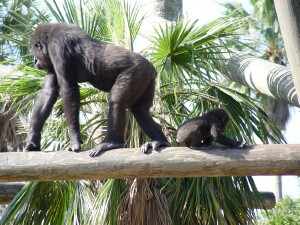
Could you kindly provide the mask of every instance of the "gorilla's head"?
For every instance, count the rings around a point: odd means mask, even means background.
[[[229,122],[229,117],[227,113],[224,109],[213,109],[215,110],[211,110],[212,114],[218,118],[222,123],[222,127],[225,129],[226,124]],[[222,128],[222,132],[224,131]]]
[[[48,47],[48,41],[49,35],[51,31],[51,26],[48,25],[50,24],[41,24],[36,27],[35,32],[29,44],[29,48],[31,53],[33,54],[34,58],[35,67],[39,69],[49,70],[52,66],[51,60],[49,56]]]

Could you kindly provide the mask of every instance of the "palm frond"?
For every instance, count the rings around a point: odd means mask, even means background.
[[[202,224],[237,224],[238,222],[242,224],[247,223],[254,224],[255,218],[254,211],[250,209],[253,201],[253,195],[245,194],[257,190],[251,177],[240,177],[232,178],[228,177],[210,178],[203,177],[201,178],[169,179],[164,186],[163,191],[166,195],[169,203],[172,220],[174,225],[187,224],[195,225]],[[249,208],[245,207],[245,202],[247,202]],[[225,191],[224,187],[229,188],[229,191]]]
[[[78,181],[58,181],[54,182],[32,182],[25,185],[10,204],[6,210],[6,212],[1,219],[1,224],[61,224],[64,220],[63,224],[81,224],[85,217],[84,213],[90,209],[86,208],[90,205],[92,195],[86,182]]]
[[[125,180],[120,180],[116,179],[114,180],[107,180],[103,185],[99,191],[94,201],[93,200],[93,205],[92,209],[89,213],[89,217],[87,219],[85,224],[94,225],[115,225],[119,219],[120,213],[120,209],[121,197],[125,187]]]

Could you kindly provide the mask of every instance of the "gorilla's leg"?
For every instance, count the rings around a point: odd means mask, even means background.
[[[170,145],[162,131],[152,118],[149,112],[153,102],[154,95],[155,81],[151,81],[151,82],[148,88],[144,93],[141,99],[137,102],[131,107],[131,110],[135,118],[140,126],[146,134],[150,137],[151,141],[147,142],[140,147],[140,150],[145,153],[150,149],[148,148],[152,148],[157,151],[159,147],[166,147],[170,146]]]
[[[89,156],[94,157],[99,155],[102,151],[119,148],[123,148],[124,146],[124,134],[125,126],[126,108],[121,104],[110,101],[109,104],[109,108],[107,126],[107,134],[103,142],[98,145],[90,152]]]
[[[136,71],[131,69],[119,75],[113,87],[110,92],[109,99],[109,110],[107,127],[108,127],[107,135],[102,143],[94,148],[90,153],[91,158],[100,154],[100,152],[111,149],[120,148],[124,147],[124,135],[126,114],[126,110],[129,106],[137,121],[141,127],[151,139],[151,141],[144,144],[141,149],[144,153],[151,147],[156,150],[160,147],[165,146],[169,146],[169,143],[160,129],[149,114],[149,111],[153,101],[155,81],[149,76],[143,76]]]
[[[127,75],[125,70],[124,75],[119,75],[119,76],[110,92],[109,97],[109,109],[107,121],[107,134],[103,142],[98,145],[90,152],[89,156],[94,157],[99,155],[103,151],[112,149],[121,148],[125,147],[124,142],[124,136],[126,116],[126,108],[130,105],[130,101],[133,101],[135,97],[132,91],[133,87],[130,84],[129,79],[133,78],[129,76],[131,74]]]
[[[170,145],[169,143],[165,137],[162,131],[159,127],[155,122],[148,112],[137,106],[132,109],[132,113],[133,113],[138,123],[145,133],[150,137],[151,141],[149,141],[143,144],[140,148],[141,151],[145,153],[151,148],[155,149],[153,150],[158,150],[158,148],[163,147],[169,147]]]
[[[190,144],[189,148],[196,150],[209,150],[213,148],[212,144],[211,146],[212,139],[213,138],[209,136],[209,137],[203,139],[203,138],[199,136],[198,138],[196,137],[194,137]]]

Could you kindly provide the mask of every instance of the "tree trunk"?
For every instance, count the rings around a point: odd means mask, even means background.
[[[276,176],[275,179],[275,195],[277,200],[280,201],[281,201],[283,196],[282,193],[282,177],[280,176]]]
[[[154,11],[153,11],[156,15],[165,19],[169,21],[176,21],[180,18],[182,17],[182,0],[155,0],[153,5]]]
[[[288,68],[247,54],[241,53],[236,54],[232,55],[227,54],[223,56],[228,59],[222,62],[221,61],[223,69],[222,74],[230,80],[241,84],[256,90],[262,93],[272,97],[286,101],[291,104],[295,106],[300,107],[298,100],[296,91],[291,73],[291,72]]]
[[[299,39],[300,31],[300,22],[299,24],[300,16],[300,5],[299,0],[284,0],[286,1],[278,0],[274,0],[275,7],[278,18],[279,23],[281,32],[285,46],[286,51],[290,67],[292,72],[293,78],[297,92],[298,97],[300,100],[300,75],[299,77],[300,69],[300,37]]]

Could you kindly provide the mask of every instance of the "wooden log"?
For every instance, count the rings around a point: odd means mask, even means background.
[[[300,145],[291,144],[283,145],[261,145],[249,146],[245,149],[217,149],[196,151],[185,147],[173,147],[162,149],[158,152],[154,151],[148,154],[143,154],[137,149],[117,149],[104,152],[101,156],[93,158],[88,156],[89,151],[85,151],[78,153],[65,151],[51,152],[18,152],[0,153],[0,182],[35,181],[60,180],[99,179],[100,178],[152,178],[175,177],[224,176],[268,175],[300,175]]]
[[[7,204],[11,202],[11,201],[15,196],[23,187],[26,184],[24,183],[0,183],[0,205],[3,204]]]
[[[264,207],[267,209],[273,209],[275,207],[276,203],[276,198],[274,193],[270,192],[259,192],[259,194],[262,200],[262,203],[263,207],[260,205],[256,205],[258,204],[254,203],[254,208],[258,209],[262,209]]]

